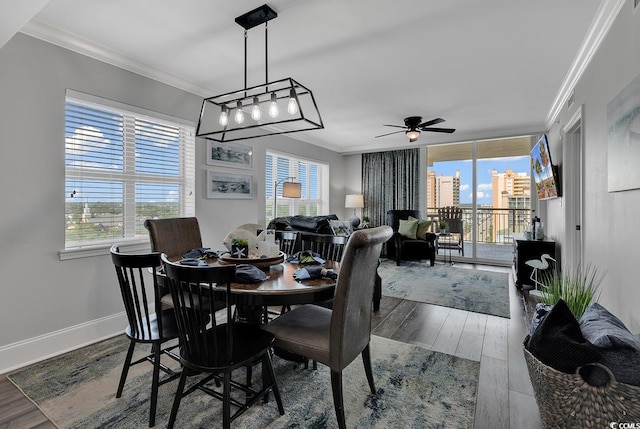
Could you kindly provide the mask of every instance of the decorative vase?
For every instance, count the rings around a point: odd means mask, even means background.
[[[234,258],[248,258],[248,245],[244,245],[232,244],[231,247],[231,256]]]

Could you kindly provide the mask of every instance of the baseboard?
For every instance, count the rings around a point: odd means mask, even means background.
[[[50,358],[122,333],[127,323],[126,313],[119,313],[56,331],[32,338],[0,347],[0,374],[5,374],[16,369]]]

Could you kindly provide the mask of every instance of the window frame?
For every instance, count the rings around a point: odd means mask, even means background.
[[[265,157],[265,218],[268,224],[273,218],[272,214],[274,201],[273,197],[275,178],[276,176],[278,181],[287,177],[295,177],[302,185],[301,198],[288,198],[282,197],[282,183],[276,189],[279,208],[283,201],[287,201],[289,206],[289,216],[300,214],[300,208],[307,206],[306,215],[311,215],[313,206],[316,205],[318,213],[328,213],[330,199],[329,190],[330,164],[321,162],[267,149]],[[288,160],[288,167],[286,173],[279,171],[277,158]],[[313,191],[308,188],[315,180],[317,188]],[[271,156],[272,167],[267,165]],[[315,194],[317,198],[310,198]]]
[[[178,205],[179,216],[195,216],[195,123],[190,121],[73,90],[67,88],[65,96],[65,146],[65,221],[64,248],[58,252],[61,260],[108,254],[110,246],[116,243],[126,250],[149,250],[149,237],[142,237],[136,228],[137,214],[136,188],[147,188],[147,192],[159,185],[175,185],[179,188]],[[122,115],[124,131],[122,138],[122,169],[109,170],[86,168],[67,165],[67,125],[69,118],[67,109],[68,103],[72,103]],[[66,190],[68,180],[79,180],[88,181],[110,181],[122,184],[123,238],[108,237],[103,240],[68,242],[66,234],[66,221],[68,196]],[[138,165],[132,161],[136,155],[136,121],[139,127],[150,126],[156,124],[178,129],[178,159],[177,174],[162,174],[150,173],[147,166]],[[92,126],[91,121],[87,120],[85,126]],[[158,144],[153,139],[146,144]],[[77,124],[75,129],[81,128],[83,124]]]

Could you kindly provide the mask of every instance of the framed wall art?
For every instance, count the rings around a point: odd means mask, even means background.
[[[622,191],[640,188],[640,169],[638,169],[638,160],[640,160],[640,74],[620,92],[607,106],[608,146],[607,156],[608,162],[608,192]]]
[[[206,163],[209,165],[215,165],[227,167],[248,169],[252,169],[253,165],[253,150],[251,146],[235,143],[223,143],[207,140],[207,150]]]
[[[206,197],[210,199],[253,199],[253,176],[248,174],[238,174],[215,171],[216,170],[206,170]]]

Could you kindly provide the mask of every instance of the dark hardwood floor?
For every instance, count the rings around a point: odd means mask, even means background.
[[[475,414],[474,429],[526,428],[535,429],[542,427],[522,351],[522,344],[530,318],[530,310],[513,284],[513,280],[510,275],[510,304],[511,318],[509,319],[387,297],[383,297],[380,310],[373,317],[373,334],[421,346],[429,349],[481,362]],[[0,429],[17,428],[55,428],[31,401],[24,396],[5,376],[0,376]],[[498,271],[511,272],[509,267],[489,267],[458,263],[455,267],[490,269]]]

